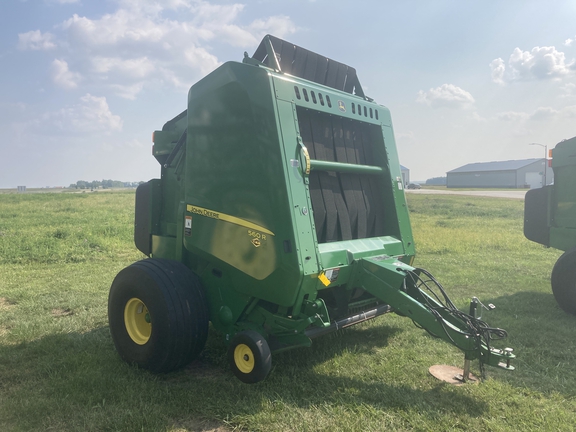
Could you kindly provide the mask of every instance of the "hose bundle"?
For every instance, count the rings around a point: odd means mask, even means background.
[[[423,304],[427,307],[436,318],[444,331],[447,338],[450,342],[461,350],[466,351],[466,349],[458,345],[451,336],[447,328],[445,319],[439,311],[444,311],[461,321],[469,335],[474,339],[477,350],[481,353],[481,348],[484,343],[489,354],[491,340],[500,340],[507,337],[507,332],[503,329],[491,327],[485,322],[480,319],[461,311],[456,307],[447,294],[444,288],[429,272],[423,269],[417,268],[413,271],[408,272],[408,277],[413,287],[425,295],[420,296],[424,299]],[[483,365],[485,362],[480,355],[479,359],[481,375],[484,376],[484,369]],[[439,336],[426,329],[434,338]],[[419,328],[423,328],[416,323]],[[435,300],[431,302],[431,298]]]

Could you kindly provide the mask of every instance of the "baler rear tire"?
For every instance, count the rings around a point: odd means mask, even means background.
[[[552,291],[557,302],[561,309],[570,314],[576,315],[576,247],[563,253],[557,261],[552,271],[551,278]]]
[[[181,368],[197,357],[204,347],[207,338],[209,315],[205,293],[197,276],[183,264],[171,260],[151,258],[137,262],[121,270],[113,281],[110,291],[108,305],[109,326],[115,347],[123,360],[155,373],[165,373]]]
[[[231,340],[228,350],[228,359],[232,370],[235,376],[243,382],[249,384],[257,383],[265,379],[271,370],[271,353],[267,342],[258,332],[251,330],[238,332]]]

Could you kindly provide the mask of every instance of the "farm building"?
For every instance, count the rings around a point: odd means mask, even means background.
[[[409,183],[410,183],[410,173],[409,169],[401,165],[400,165],[403,184],[406,185]]]
[[[553,182],[553,173],[552,169],[545,166],[546,162],[543,158],[532,159],[475,163],[468,164],[448,172],[447,173],[447,188],[453,188],[537,188]]]

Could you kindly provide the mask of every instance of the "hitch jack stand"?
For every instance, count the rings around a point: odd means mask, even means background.
[[[470,360],[465,359],[463,369],[454,366],[444,365],[435,365],[430,367],[429,371],[431,375],[440,380],[453,385],[474,384],[479,382],[479,378],[470,372]]]

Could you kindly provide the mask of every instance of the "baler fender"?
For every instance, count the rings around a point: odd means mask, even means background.
[[[524,221],[524,234],[526,238],[530,240],[546,246],[550,246],[549,210],[551,194],[553,186],[546,186],[541,188],[532,189],[527,192],[525,196]]]

